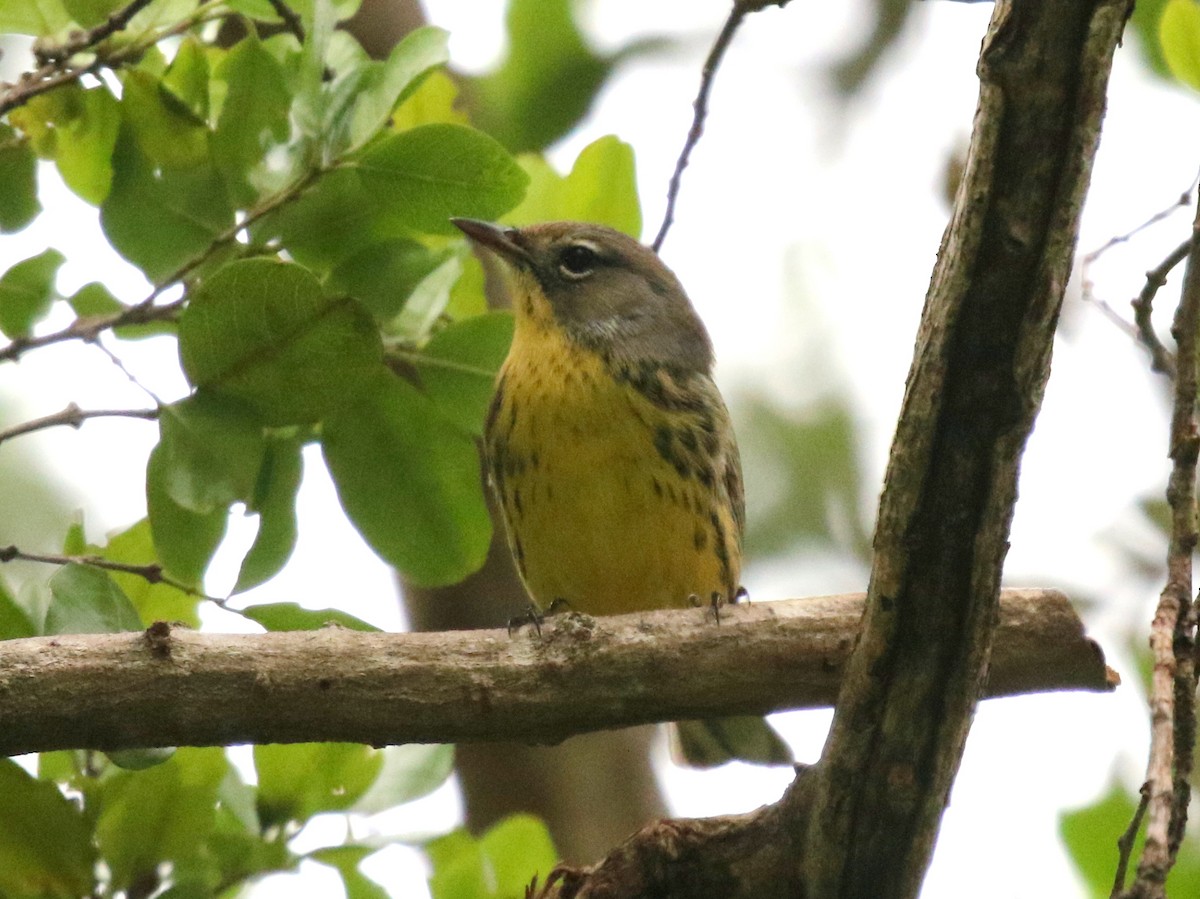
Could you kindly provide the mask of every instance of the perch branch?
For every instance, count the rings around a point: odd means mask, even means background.
[[[238,635],[203,633],[159,624],[142,633],[48,636],[0,642],[0,756],[62,748],[114,749],[151,746],[312,741],[354,741],[374,744],[492,740],[555,742],[577,733],[663,720],[826,706],[833,701],[858,630],[865,597],[859,594],[729,607],[717,626],[705,610],[678,610],[592,619],[566,614],[550,619],[541,638],[527,630],[510,638],[505,630],[400,634],[366,633],[330,627],[315,631]],[[1063,594],[1051,590],[1006,590],[998,644],[987,694],[997,696],[1062,689],[1110,690],[1117,682]]]

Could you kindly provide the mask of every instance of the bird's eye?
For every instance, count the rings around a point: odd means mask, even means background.
[[[559,259],[559,271],[565,277],[571,280],[580,280],[590,275],[595,267],[598,257],[594,249],[585,244],[577,243],[566,247],[561,253]]]

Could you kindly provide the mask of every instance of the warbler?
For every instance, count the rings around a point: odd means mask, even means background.
[[[739,588],[744,520],[743,474],[729,414],[712,377],[713,351],[711,339],[678,280],[652,250],[616,230],[593,224],[557,221],[516,229],[468,219],[452,220],[472,242],[501,261],[515,316],[514,339],[498,376],[485,430],[485,454],[517,569],[538,608],[563,600],[572,610],[597,615],[735,601]],[[735,758],[762,763],[791,764],[791,751],[761,717],[738,717],[680,723],[675,748],[687,763],[707,767]]]

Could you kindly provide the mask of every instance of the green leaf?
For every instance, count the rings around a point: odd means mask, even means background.
[[[362,874],[358,867],[363,860],[378,851],[378,847],[369,846],[343,845],[323,848],[314,851],[308,856],[314,860],[333,867],[341,875],[346,893],[347,899],[388,899],[390,894],[381,886]]]
[[[101,209],[101,223],[110,242],[127,259],[142,269],[151,281],[160,281],[208,249],[215,239],[233,224],[234,214],[222,181],[210,164],[201,164],[189,169],[157,169],[140,151],[132,138],[123,134],[114,153],[114,174],[112,188]]]
[[[474,82],[469,89],[478,98],[471,106],[476,123],[514,152],[540,150],[565,134],[584,116],[611,70],[613,60],[597,55],[587,46],[574,18],[572,0],[512,0],[508,8],[507,23],[509,50],[498,70]]]
[[[124,5],[123,0],[63,0],[64,6],[75,22],[86,28],[92,27],[106,20],[112,12]]]
[[[143,625],[147,626],[156,621],[180,622],[194,628],[199,626],[198,606],[201,599],[166,583],[153,583],[133,573],[111,572],[112,579],[127,595],[135,608]],[[141,566],[162,564],[155,550],[149,518],[145,518],[110,537],[106,546],[97,551],[111,561]]]
[[[298,262],[316,271],[328,270],[339,260],[379,240],[404,235],[403,228],[380,228],[381,206],[378,197],[373,197],[364,190],[359,172],[343,167],[322,176],[313,187],[297,200],[266,217],[254,231],[257,240],[280,239],[288,253]]]
[[[0,32],[30,35],[36,37],[53,35],[67,27],[71,19],[61,0],[0,0]]]
[[[159,418],[164,485],[170,498],[182,507],[201,514],[218,509],[226,509],[235,502],[251,502],[263,463],[265,448],[261,423],[244,404],[202,389],[192,396],[161,408]]]
[[[329,275],[327,286],[331,292],[346,293],[363,303],[372,313],[378,321],[387,322],[395,318],[420,283],[448,258],[449,250],[432,250],[410,239],[397,238],[391,240],[367,245],[338,264]]]
[[[210,72],[206,45],[190,34],[183,40],[162,79],[162,86],[174,99],[183,104],[195,121],[204,122],[208,118],[210,98],[209,94]]]
[[[252,31],[236,45],[216,68],[215,77],[225,83],[226,92],[214,135],[212,148],[215,162],[229,185],[231,193],[247,206],[256,199],[258,192],[252,184],[251,174],[271,146],[286,141],[289,131],[288,111],[291,103],[291,93],[283,67],[263,46]]]
[[[462,256],[450,255],[422,280],[417,285],[408,297],[401,311],[385,328],[387,332],[398,335],[410,341],[419,341],[426,338],[437,321],[445,313],[454,286],[460,278],[463,269]]]
[[[36,157],[29,143],[8,125],[0,123],[0,233],[9,233],[21,230],[34,219],[41,209],[37,193]]]
[[[147,466],[147,509],[155,553],[168,573],[175,579],[197,590],[202,584],[204,574],[224,535],[228,516],[227,509],[218,508],[206,513],[198,513],[183,507],[172,499],[168,489],[171,467],[160,444],[151,452]]]
[[[355,103],[350,128],[350,148],[357,148],[374,136],[387,124],[393,109],[417,87],[421,78],[434,68],[448,62],[448,32],[434,27],[423,27],[412,32],[393,48],[386,62],[369,70]]]
[[[402,100],[393,112],[391,119],[393,130],[398,132],[433,123],[469,124],[469,118],[465,111],[458,108],[459,90],[455,79],[442,70],[435,70],[428,73],[421,81],[418,87]]]
[[[207,161],[209,132],[204,121],[200,119],[156,78],[144,71],[133,69],[125,72],[121,105],[123,119],[132,131],[143,155],[155,165],[170,169],[190,169]]]
[[[49,634],[91,634],[141,630],[143,626],[136,610],[129,599],[106,571],[90,566],[72,563],[61,567],[51,578],[49,583],[52,599],[46,615],[45,632]]]
[[[290,558],[297,540],[296,495],[301,481],[303,465],[301,453],[302,443],[297,439],[270,439],[266,445],[266,451],[255,488],[254,496],[247,506],[247,511],[259,513],[258,530],[253,544],[243,560],[233,592],[238,593],[263,583],[279,572]]]
[[[95,836],[103,857],[112,873],[112,889],[121,890],[150,876],[164,863],[180,865],[196,861],[207,852],[207,840],[214,828],[217,794],[229,766],[222,748],[180,748],[167,762],[142,771],[115,770],[103,781]]]
[[[322,448],[341,501],[352,522],[380,556],[422,585],[451,584],[483,564],[492,531],[481,488],[480,465],[475,443],[440,417],[431,401],[407,383],[389,374],[380,376],[324,424]]]
[[[27,337],[31,334],[33,325],[46,315],[57,295],[54,284],[58,270],[65,260],[63,254],[54,249],[48,249],[39,254],[16,263],[0,277],[0,330],[9,338]]]
[[[537,873],[541,882],[557,862],[557,855],[544,824],[533,816],[518,814],[500,821],[477,840],[461,829],[432,841],[425,846],[433,867],[430,888],[433,899],[498,899],[525,895],[526,887]]]
[[[347,809],[362,795],[377,777],[383,762],[381,753],[365,745],[342,743],[283,744],[258,745],[254,747],[254,758],[258,779],[258,812],[264,828],[290,821],[302,823],[317,813]]]
[[[524,194],[529,178],[501,145],[483,133],[461,125],[439,123],[422,126],[391,136],[368,147],[358,158],[357,166],[364,188],[389,210],[395,220],[418,232],[450,234],[455,231],[449,220],[453,215],[494,219],[515,206]]]
[[[382,767],[372,786],[354,803],[352,810],[361,814],[376,814],[428,795],[445,783],[453,772],[455,753],[453,745],[444,744],[408,744],[388,747],[381,750],[384,759]]]
[[[414,360],[425,392],[437,404],[439,411],[457,426],[472,435],[481,436],[485,418],[494,390],[496,375],[507,354],[513,336],[513,317],[507,312],[494,312],[453,323],[434,335]]]
[[[1134,45],[1140,50],[1144,63],[1149,71],[1163,79],[1174,80],[1163,56],[1162,44],[1159,34],[1159,26],[1163,9],[1172,0],[1137,0],[1129,20],[1129,31],[1135,38]]]
[[[1165,61],[1172,74],[1181,82],[1200,91],[1200,6],[1193,0],[1169,0],[1164,9],[1159,24],[1159,36]]]
[[[88,553],[88,547],[86,539],[82,513],[78,512],[68,526],[62,545],[62,551],[64,555],[83,555]]]
[[[118,102],[106,87],[88,89],[72,84],[35,97],[23,107],[12,111],[10,119],[30,136],[35,150],[44,157],[55,159],[60,173],[68,186],[88,203],[102,203],[110,189],[113,178],[112,154],[118,137],[120,118]]]
[[[164,763],[174,756],[176,747],[156,747],[154,748],[141,748],[122,750],[116,750],[105,754],[116,767],[131,771],[141,771]]]
[[[231,263],[203,282],[179,320],[180,350],[184,369],[192,384],[217,390],[249,403],[272,425],[315,422],[356,394],[380,368],[382,349],[378,331],[368,314],[355,301],[325,297],[315,277],[301,266],[264,259],[252,259]]]
[[[270,632],[292,631],[315,630],[332,624],[352,630],[371,632],[378,632],[380,629],[356,617],[338,609],[308,609],[291,602],[255,604],[242,611],[243,616],[260,624]]]
[[[106,286],[98,282],[91,282],[80,287],[67,301],[78,317],[108,316],[117,314],[129,308],[116,298]],[[174,334],[176,329],[175,323],[170,321],[160,321],[145,324],[121,326],[113,329],[113,333],[119,338],[132,340],[164,334]]]
[[[36,780],[14,761],[0,758],[0,820],[5,823],[0,829],[0,895],[16,897],[71,897],[92,895],[95,887],[93,872],[95,853],[91,841],[91,830],[79,808],[62,794],[54,783]]]
[[[569,175],[562,177],[539,156],[523,156],[520,161],[531,179],[525,198],[520,205],[505,217],[505,221],[518,225],[526,225],[543,221],[566,220],[584,221],[607,225],[636,238],[641,235],[642,219],[637,190],[633,148],[612,135],[599,138],[581,151]]]
[[[23,638],[37,635],[38,631],[28,611],[21,605],[8,588],[7,584],[0,580],[0,640]]]

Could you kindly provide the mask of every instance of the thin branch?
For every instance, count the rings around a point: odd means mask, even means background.
[[[1169,206],[1152,215],[1146,220],[1126,233],[1114,236],[1099,247],[1085,255],[1082,260],[1082,265],[1085,269],[1096,262],[1102,256],[1117,246],[1126,243],[1138,234],[1170,216],[1180,209],[1190,206],[1192,202],[1192,196],[1197,187],[1197,179],[1193,179],[1192,184],[1184,191],[1180,195],[1176,201]]]
[[[226,603],[224,599],[207,595],[201,591],[166,576],[161,565],[154,563],[142,565],[119,562],[92,555],[42,554],[23,551],[14,545],[0,548],[0,564],[16,561],[25,561],[58,565],[77,564],[104,570],[135,575],[142,578],[151,584],[164,584],[192,596],[210,601],[224,608]]]
[[[286,27],[297,39],[299,43],[304,44],[306,37],[301,17],[283,0],[269,0],[272,7],[280,17]]]
[[[153,0],[133,0],[124,7],[115,11],[103,22],[86,31],[75,35],[59,47],[42,47],[37,55],[48,62],[65,61],[76,54],[93,48],[115,33],[125,29],[136,14],[149,5]]]
[[[336,740],[375,744],[505,739],[539,743],[559,741],[572,734],[649,722],[830,705],[860,627],[864,595],[731,605],[717,628],[705,610],[681,609],[592,619],[567,613],[549,619],[540,637],[530,630],[510,638],[504,629],[403,634],[368,633],[333,627],[312,631],[247,635],[221,635],[155,625],[148,634],[69,635],[0,641],[0,755],[52,749]],[[1054,590],[1025,589],[1005,592],[988,696],[1056,689],[1110,690],[1113,679],[1066,597]]]
[[[1165,881],[1174,861],[1186,821],[1195,728],[1195,681],[1193,671],[1194,632],[1190,631],[1193,588],[1193,556],[1198,540],[1196,500],[1197,465],[1200,449],[1196,404],[1198,382],[1197,357],[1200,323],[1200,243],[1192,239],[1186,245],[1190,251],[1182,294],[1171,329],[1177,345],[1174,401],[1170,432],[1170,457],[1173,463],[1166,494],[1171,513],[1171,532],[1167,560],[1168,573],[1151,628],[1150,644],[1153,660],[1150,701],[1151,739],[1146,778],[1148,800],[1146,836],[1134,884],[1128,894],[1137,899],[1164,899]],[[1200,233],[1200,214],[1194,224],[1194,234]]]
[[[692,151],[702,136],[708,109],[708,99],[715,76],[727,49],[746,15],[769,6],[785,6],[789,0],[736,0],[703,65],[700,88],[693,104],[694,113],[692,123],[676,163],[669,185],[664,217],[652,245],[656,253],[660,250],[674,219],[674,212],[684,170],[687,166]]]
[[[86,420],[107,417],[119,417],[150,420],[156,420],[159,415],[159,409],[109,409],[83,410],[73,402],[60,412],[34,419],[0,431],[0,444],[13,438],[53,427],[66,426],[79,429]]]
[[[1176,368],[1175,356],[1160,341],[1154,328],[1152,317],[1153,301],[1158,291],[1166,282],[1171,271],[1186,259],[1196,240],[1195,234],[1178,246],[1157,266],[1146,273],[1146,283],[1138,297],[1131,302],[1138,337],[1150,353],[1152,370],[1165,374],[1174,379]]]
[[[290,185],[270,197],[240,220],[213,238],[207,248],[187,261],[157,284],[146,298],[138,303],[112,315],[83,317],[61,330],[40,336],[14,339],[0,350],[0,362],[15,361],[28,351],[54,344],[76,340],[94,342],[105,331],[128,325],[174,320],[186,304],[186,296],[161,306],[154,303],[167,290],[180,282],[215,255],[219,250],[236,241],[241,232],[272,212],[302,196],[319,178],[340,165],[336,164],[314,167]]]
[[[1144,783],[1141,789],[1139,802],[1132,819],[1125,832],[1117,839],[1118,854],[1118,863],[1111,892],[1110,899],[1117,899],[1124,889],[1129,865],[1135,841],[1140,830],[1149,801],[1148,785]]]

